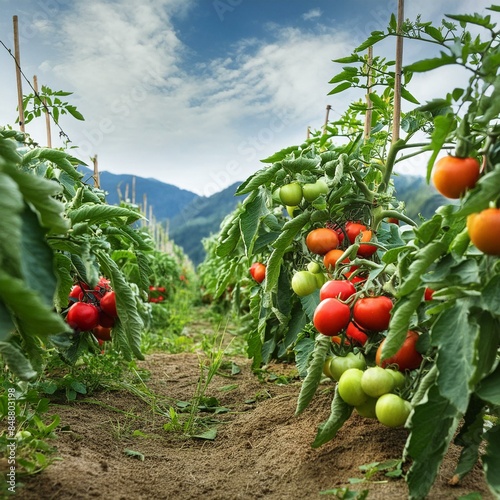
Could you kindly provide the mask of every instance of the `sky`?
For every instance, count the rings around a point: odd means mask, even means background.
[[[308,126],[319,130],[324,123],[326,105],[332,105],[331,120],[338,118],[352,101],[363,97],[359,92],[327,96],[333,86],[327,82],[342,69],[333,59],[346,56],[374,30],[384,30],[392,13],[397,11],[398,0],[121,0],[0,0],[0,40],[13,51],[13,16],[18,15],[21,67],[29,80],[36,75],[40,85],[73,93],[65,99],[83,114],[85,122],[64,115],[59,123],[71,141],[72,153],[87,163],[97,154],[100,169],[119,174],[130,174],[157,179],[206,197],[246,178],[264,165],[259,161],[286,147],[302,143],[306,136]],[[405,17],[414,20],[419,13],[423,19],[439,23],[446,13],[487,13],[486,8],[494,2],[481,0],[405,0]],[[0,124],[16,125],[17,92],[14,61],[8,51],[0,46]],[[415,75],[410,90],[421,102],[441,96],[459,83],[464,76],[451,66],[437,71],[431,80],[428,75]],[[38,118],[26,126],[26,130],[41,146],[46,144],[44,118]],[[425,57],[427,46],[404,46],[404,64]],[[404,166],[403,173],[424,174],[425,162],[418,160]],[[394,59],[394,38],[375,50],[387,51],[388,59]],[[53,147],[63,146],[57,129],[53,126]],[[31,92],[27,82],[23,80],[23,94]]]

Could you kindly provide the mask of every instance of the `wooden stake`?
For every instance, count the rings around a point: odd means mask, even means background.
[[[327,133],[326,132],[326,128],[328,123],[329,117],[329,113],[331,109],[331,105],[327,105],[326,108],[326,114],[325,121],[323,129],[323,134]]]
[[[18,17],[16,14],[13,18],[14,44],[14,53],[16,68],[16,76],[18,95],[18,100],[19,122],[21,131],[25,133],[24,117],[23,98],[22,85],[21,72],[20,53],[19,40],[18,21]]]
[[[364,141],[366,142],[370,139],[372,116],[372,103],[369,95],[373,82],[372,74],[373,54],[373,46],[368,47],[367,62],[367,81],[366,104],[366,110],[364,128]]]
[[[310,126],[308,126],[307,129],[306,135],[306,139],[309,139],[310,137]]]
[[[43,105],[43,111],[45,115],[46,123],[47,146],[48,148],[52,148],[51,137],[51,131],[50,116],[47,112],[46,98],[41,99],[41,101]],[[33,87],[35,91],[36,97],[38,97],[39,93],[37,77],[35,74],[33,77]]]
[[[143,210],[144,216],[147,216],[147,195],[145,192],[143,195]],[[144,227],[147,223],[146,220],[143,219],[143,225]]]
[[[98,189],[100,188],[100,180],[98,168],[98,159],[97,154],[92,158],[94,171],[93,177],[94,179],[94,187]]]
[[[136,179],[134,175],[132,178],[132,204],[135,204],[136,192]],[[146,205],[144,205],[144,212],[146,216]]]
[[[395,75],[394,94],[394,105],[393,128],[392,141],[393,143],[399,140],[400,136],[401,108],[401,90],[402,70],[403,48],[403,38],[401,35],[401,28],[404,21],[404,0],[398,0],[397,32],[396,47]]]

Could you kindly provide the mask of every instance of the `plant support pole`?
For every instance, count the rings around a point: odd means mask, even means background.
[[[98,189],[100,188],[100,183],[98,165],[98,160],[97,153],[92,159],[93,163],[93,167],[94,175],[93,173],[94,183],[94,187]]]
[[[404,21],[404,0],[398,0],[397,32],[396,43],[395,79],[394,88],[394,105],[393,128],[392,140],[393,144],[399,140],[400,136],[401,108],[401,92],[402,70],[403,48],[403,38],[401,34],[402,25]]]
[[[367,81],[366,104],[366,109],[364,129],[364,141],[366,142],[370,139],[372,116],[372,103],[370,97],[370,93],[372,85],[372,75],[373,53],[373,46],[368,47],[367,60]]]
[[[323,130],[323,134],[325,134],[329,118],[329,113],[331,109],[331,105],[327,105],[326,108],[326,115]]]
[[[14,46],[14,55],[16,67],[16,76],[18,95],[18,102],[19,122],[21,131],[25,133],[24,116],[23,98],[22,85],[21,73],[20,56],[19,37],[18,24],[18,17],[16,14],[13,18]]]
[[[39,98],[42,105],[45,116],[46,124],[47,146],[48,148],[52,148],[51,137],[51,131],[50,116],[47,111],[46,98]],[[35,74],[33,77],[33,86],[36,96],[39,97],[39,93],[37,76]]]

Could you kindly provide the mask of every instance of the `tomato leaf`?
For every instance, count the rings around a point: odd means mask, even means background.
[[[341,427],[350,416],[353,410],[353,408],[343,401],[338,392],[338,386],[337,384],[332,402],[330,415],[328,419],[318,427],[318,430],[315,439],[312,444],[312,448],[317,448],[321,446],[334,438]]]
[[[31,364],[24,354],[23,354],[18,345],[8,342],[0,341],[0,353],[10,372],[21,379],[21,380],[28,381],[36,377],[38,373],[33,368]]]
[[[292,146],[283,149],[275,153],[269,157],[260,161],[263,163],[273,163],[278,162],[284,159],[285,158],[291,153],[299,149],[299,146]]]
[[[246,256],[249,257],[252,255],[255,241],[258,235],[262,219],[268,212],[266,204],[266,196],[264,192],[259,192],[247,202],[245,203],[239,219],[241,234]]]
[[[273,165],[262,168],[252,175],[241,184],[236,191],[235,196],[237,196],[245,194],[255,190],[262,185],[266,185],[273,181],[277,172],[282,168],[281,163],[274,163]]]
[[[330,337],[318,334],[316,338],[312,359],[307,371],[307,374],[303,382],[298,399],[297,406],[295,414],[298,415],[304,411],[307,407],[315,394],[320,382],[323,372],[323,366],[331,345],[331,341]]]
[[[482,457],[482,461],[485,474],[490,490],[496,497],[500,497],[500,473],[499,475],[500,467],[500,425],[497,421],[485,434],[484,436],[487,443],[486,452]]]
[[[343,82],[330,91],[327,95],[333,95],[349,89],[352,85],[350,82]]]
[[[441,57],[420,60],[405,67],[405,71],[418,72],[424,72],[432,70],[445,65],[456,64],[456,57],[445,53],[441,51]]]
[[[124,224],[130,224],[140,219],[144,218],[141,214],[133,210],[123,207],[115,206],[104,204],[93,204],[87,203],[76,209],[68,211],[68,216],[71,220],[73,225],[79,222],[87,221],[91,224],[96,224],[114,219]]]
[[[462,207],[456,212],[456,216],[466,216],[483,210],[488,208],[490,200],[496,199],[500,190],[500,165],[496,165],[493,170],[481,176],[473,190],[470,191],[467,196]]]
[[[319,157],[315,158],[308,158],[301,156],[298,158],[289,160],[285,159],[282,162],[283,168],[293,173],[298,173],[309,170],[313,170],[317,167],[320,162]]]
[[[482,380],[476,392],[477,395],[484,401],[494,406],[500,406],[500,363],[493,372],[489,376]]]

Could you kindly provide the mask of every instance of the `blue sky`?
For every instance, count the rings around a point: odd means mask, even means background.
[[[305,138],[307,127],[321,128],[327,103],[333,107],[332,118],[342,113],[349,102],[362,96],[355,94],[327,96],[331,87],[328,82],[340,68],[331,60],[348,54],[374,30],[385,28],[391,13],[396,11],[397,0],[181,0],[89,0],[76,2],[67,0],[0,0],[0,30],[2,42],[12,48],[12,15],[18,15],[21,40],[21,64],[27,76],[37,75],[40,84],[74,93],[69,99],[87,119],[83,123],[64,116],[60,123],[77,148],[74,153],[85,161],[97,153],[101,170],[150,177],[208,196],[248,176],[262,166],[259,160],[282,148],[299,143]],[[491,1],[463,0],[407,1],[405,16],[413,20],[420,13],[424,20],[440,21],[445,13],[485,12]],[[3,48],[0,52],[1,75],[0,115],[2,124],[14,123],[17,103],[14,62]],[[429,84],[428,76],[416,75],[411,90],[422,101],[441,95],[461,77],[453,68],[446,68]],[[44,144],[44,124],[41,119],[26,127],[34,139]],[[423,57],[422,47],[405,46],[405,62]],[[393,40],[381,48],[392,58]],[[407,166],[408,172],[423,173],[418,164]],[[24,93],[30,90],[24,82]],[[55,136],[55,146],[61,144]]]

